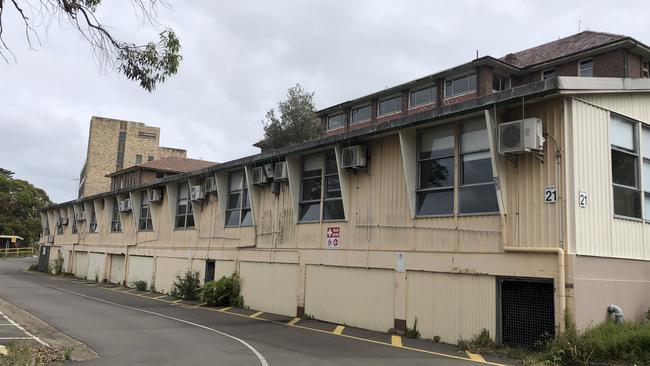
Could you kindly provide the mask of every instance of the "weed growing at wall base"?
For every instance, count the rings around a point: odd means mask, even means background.
[[[179,298],[192,301],[198,299],[201,291],[199,275],[199,271],[193,271],[189,270],[182,274],[177,274],[171,290],[169,295]]]
[[[210,281],[205,284],[202,290],[202,297],[208,306],[228,306],[243,307],[244,303],[243,298],[240,294],[240,282],[237,274],[234,274],[229,277],[223,277],[217,281]]]

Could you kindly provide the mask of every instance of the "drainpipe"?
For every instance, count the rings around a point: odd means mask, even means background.
[[[515,247],[507,246],[503,248],[505,252],[522,253],[532,253],[553,254],[557,254],[558,266],[558,293],[560,305],[560,314],[561,318],[560,325],[560,332],[563,332],[565,327],[564,320],[566,312],[566,290],[565,286],[566,282],[565,275],[566,270],[565,265],[564,251],[562,248],[538,247]]]

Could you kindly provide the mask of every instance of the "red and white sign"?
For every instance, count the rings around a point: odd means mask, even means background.
[[[326,238],[327,248],[330,249],[337,249],[339,248],[341,244],[340,237],[340,227],[328,227],[327,230]]]

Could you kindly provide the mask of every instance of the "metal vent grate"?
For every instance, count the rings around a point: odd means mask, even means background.
[[[525,347],[535,347],[545,340],[554,336],[555,329],[554,320],[554,291],[552,282],[541,282],[514,280],[501,280],[501,310],[502,342],[507,345]]]

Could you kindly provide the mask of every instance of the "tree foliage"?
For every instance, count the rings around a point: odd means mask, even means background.
[[[13,54],[3,38],[3,18],[5,7],[13,7],[21,18],[24,25],[27,42],[31,48],[34,40],[41,42],[35,27],[44,24],[49,24],[52,19],[69,22],[91,46],[100,65],[107,65],[113,67],[130,79],[138,82],[142,88],[151,92],[157,85],[176,73],[182,58],[180,54],[180,42],[173,30],[168,28],[159,33],[159,41],[140,45],[117,39],[106,25],[102,24],[96,16],[97,11],[101,4],[102,0],[0,0],[0,56],[7,61],[7,54]],[[154,24],[157,6],[162,0],[131,0],[137,15],[147,22]]]
[[[23,237],[28,244],[32,244],[38,241],[41,231],[41,223],[39,210],[44,207],[52,204],[47,194],[41,189],[35,187],[27,181],[13,178],[13,173],[5,169],[0,168],[0,234],[11,235],[17,235]]]
[[[314,93],[304,90],[300,83],[288,89],[286,100],[282,101],[278,103],[278,115],[274,109],[270,109],[266,114],[266,118],[263,122],[265,135],[264,141],[260,144],[265,147],[272,148],[277,148],[317,138],[320,136],[322,129],[315,113],[315,109],[313,99]]]

